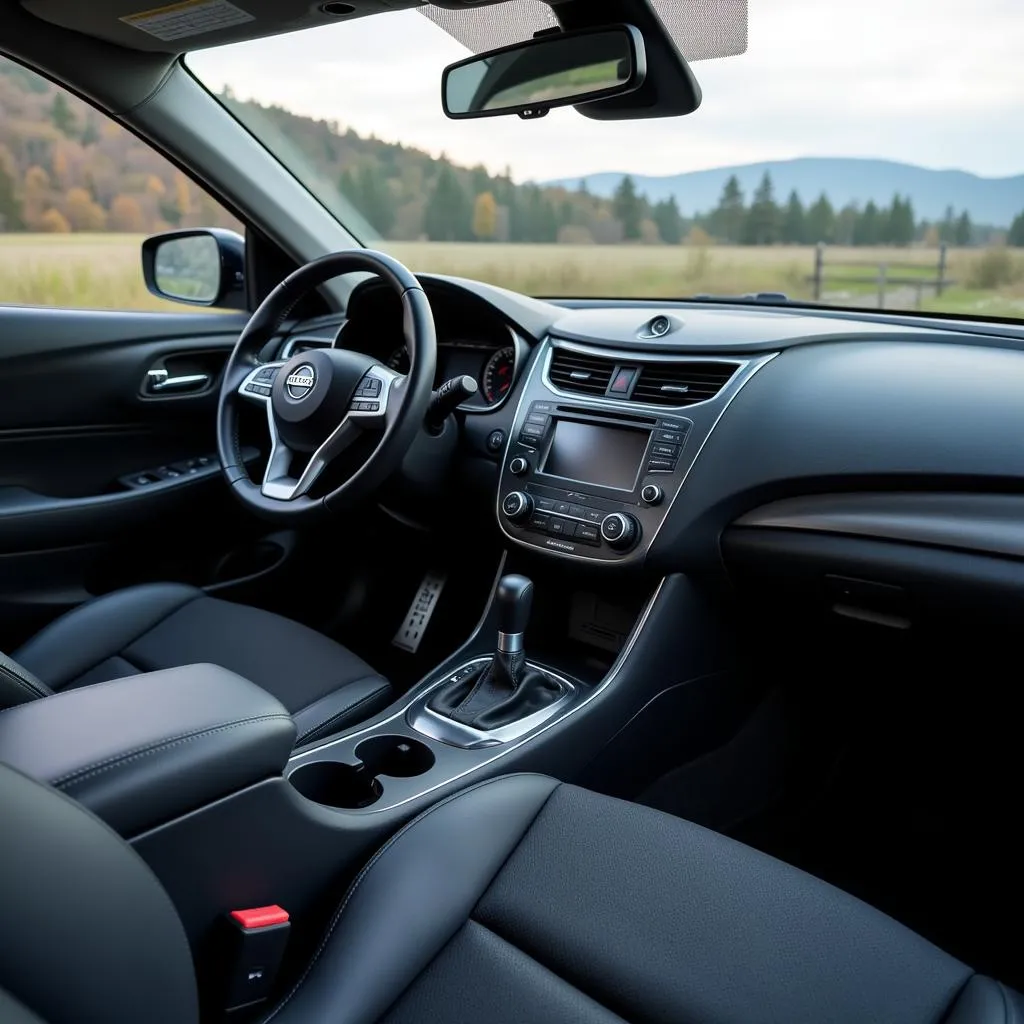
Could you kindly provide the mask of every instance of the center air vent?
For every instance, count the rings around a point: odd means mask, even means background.
[[[581,354],[568,349],[558,348],[554,350],[549,370],[549,379],[553,385],[563,391],[592,395],[604,395],[610,383],[615,364],[602,358]]]
[[[731,363],[687,361],[648,363],[644,365],[631,396],[633,401],[656,405],[682,407],[706,401],[716,396],[737,371],[737,365]]]

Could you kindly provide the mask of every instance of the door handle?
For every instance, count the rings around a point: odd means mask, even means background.
[[[187,374],[172,377],[165,368],[155,368],[148,371],[144,386],[144,391],[149,394],[157,394],[165,392],[194,392],[203,390],[211,383],[211,375],[204,373]]]

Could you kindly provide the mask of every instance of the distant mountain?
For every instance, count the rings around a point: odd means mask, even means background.
[[[967,172],[955,170],[938,171],[893,161],[847,158],[806,158],[732,166],[668,176],[631,175],[637,188],[654,203],[674,196],[682,213],[687,216],[712,210],[717,204],[726,180],[735,173],[748,201],[766,171],[771,174],[777,201],[783,202],[794,188],[806,204],[824,191],[837,209],[853,201],[862,206],[870,200],[881,206],[889,205],[895,192],[911,198],[916,217],[939,221],[950,204],[959,212],[965,208],[974,222],[1006,228],[1024,208],[1024,175],[989,179]],[[610,197],[627,172],[607,172],[576,178],[545,182],[549,186],[576,187],[584,179],[590,192],[597,196]]]

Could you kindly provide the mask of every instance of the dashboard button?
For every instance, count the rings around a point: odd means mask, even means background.
[[[649,505],[654,506],[660,505],[664,498],[664,493],[659,486],[652,484],[648,484],[642,489],[641,496],[643,501]]]
[[[488,450],[493,453],[499,452],[504,445],[505,441],[505,433],[501,430],[493,430],[487,439],[486,446]]]
[[[569,509],[569,515],[575,518],[583,518],[586,511],[584,507],[576,504],[570,504]]]
[[[526,459],[519,457],[515,457],[509,464],[509,471],[514,475],[520,476],[525,474],[529,469],[529,464]]]
[[[596,509],[585,509],[584,518],[590,523],[600,525],[606,515],[603,511]]]
[[[566,502],[555,502],[554,507],[555,512],[561,515],[569,515],[570,504]]]
[[[527,416],[526,423],[530,425],[535,425],[544,428],[548,425],[550,418],[548,415],[535,413],[532,413]]]
[[[554,500],[545,498],[538,498],[536,501],[537,510],[550,512],[555,510],[555,504]]]
[[[679,453],[679,449],[677,445],[661,443],[657,443],[651,446],[651,453],[654,457],[672,460],[676,459]]]
[[[675,463],[664,459],[659,459],[655,458],[650,460],[647,467],[649,472],[672,472],[675,468]]]
[[[655,432],[655,441],[678,445],[682,443],[684,435],[678,431],[673,431],[659,430]]]
[[[575,538],[588,544],[596,546],[600,546],[600,535],[598,526],[582,523],[576,524]]]
[[[535,511],[529,520],[528,525],[530,529],[547,532],[550,522],[550,516],[544,513]]]
[[[551,518],[548,529],[550,534],[567,538],[572,538],[575,534],[576,524],[569,520],[557,518]]]
[[[531,406],[531,413],[550,413],[554,410],[554,406],[552,403],[544,402],[534,402]]]

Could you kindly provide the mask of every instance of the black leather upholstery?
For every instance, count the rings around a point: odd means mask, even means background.
[[[171,902],[147,866],[113,831],[69,798],[4,766],[0,766],[0,918],[5,933],[0,948],[0,991],[20,1004],[18,1024],[29,1024],[26,1010],[48,1024],[141,1024],[193,1024],[198,1018],[196,990],[189,945]],[[0,1020],[7,1021],[6,1007],[0,1004]]]
[[[718,1024],[1021,1024],[1021,996],[960,963],[875,910],[807,875],[695,825],[538,776],[520,775],[485,782],[434,806],[396,835],[369,863],[350,889],[311,965],[292,993],[264,1018],[264,1024],[522,1024],[678,1024],[691,1021]],[[195,987],[184,934],[165,895],[143,862],[103,824],[60,794],[0,765],[0,918],[12,940],[0,946],[0,1017],[21,1023],[194,1024],[197,1018]]]
[[[962,1024],[1015,1021],[1016,995],[984,978],[882,914],[849,896],[778,861],[682,820],[536,776],[513,776],[484,783],[430,809],[390,842],[355,882],[312,967],[293,993],[264,1020],[280,1024],[373,1024],[560,1022],[714,1022],[718,1024],[923,1023],[949,1020]]]
[[[124,836],[130,836],[271,776],[279,776],[293,750],[296,728],[283,705],[261,688],[231,672],[212,665],[196,665],[93,685],[22,705],[0,714],[0,760],[52,785],[84,804]]]
[[[197,588],[178,584],[156,584],[129,588],[92,600],[63,616],[14,653],[14,661],[55,691],[196,663],[213,663],[243,676],[277,697],[298,721],[300,744],[365,719],[392,701],[391,686],[368,665],[336,642],[298,623],[263,610],[210,597]],[[0,708],[22,702],[4,698],[25,686],[6,682],[0,665]]]
[[[16,706],[20,704],[50,695],[53,691],[22,666],[0,651],[0,709]]]

